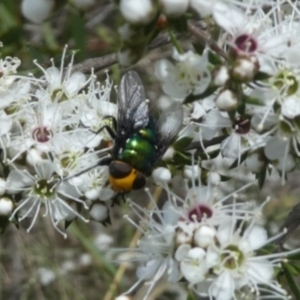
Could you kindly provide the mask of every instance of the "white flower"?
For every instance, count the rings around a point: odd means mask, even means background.
[[[214,267],[214,272],[218,274],[216,279],[213,281],[209,290],[209,295],[217,298],[215,299],[231,299],[234,295],[235,290],[237,290],[246,285],[253,287],[255,291],[259,291],[259,284],[266,284],[271,286],[274,284],[272,278],[274,274],[274,270],[272,262],[263,257],[255,257],[255,251],[264,245],[268,242],[266,230],[261,227],[253,224],[249,227],[247,229],[241,237],[239,231],[233,231],[233,226],[232,222],[228,222],[219,227],[217,235],[217,239],[221,246],[212,246],[207,250],[208,256],[213,255],[214,257],[218,254],[219,261]]]
[[[80,218],[84,221],[87,221],[73,208],[67,202],[74,202],[82,204],[87,210],[86,204],[83,201],[79,199],[77,190],[67,183],[58,184],[57,178],[54,172],[53,164],[49,161],[43,161],[43,162],[35,166],[35,176],[31,175],[27,170],[23,170],[16,169],[11,171],[7,179],[7,190],[11,192],[11,193],[22,192],[22,199],[9,219],[13,219],[18,212],[22,216],[17,219],[20,221],[29,216],[34,215],[31,224],[27,230],[29,232],[33,227],[42,206],[45,206],[45,212],[43,216],[49,216],[54,228],[66,238],[66,234],[58,228],[58,222],[64,219],[66,220],[70,215],[74,215]]]
[[[28,106],[24,108],[23,122],[23,126],[19,127],[20,133],[19,135],[15,135],[10,144],[10,155],[12,156],[14,152],[14,156],[12,161],[26,151],[33,147],[42,152],[46,152],[50,151],[50,144],[51,140],[57,133],[62,131],[63,127],[62,112],[59,106],[55,104],[51,104],[47,105],[45,103],[41,102],[35,106]]]
[[[189,249],[185,257],[181,262],[180,264],[180,268],[186,280],[192,284],[202,281],[205,277],[208,271],[205,260],[206,256],[206,252],[202,248],[196,247]]]
[[[168,199],[172,199],[174,204],[169,208],[180,217],[180,222],[178,224],[178,228],[184,228],[179,224],[186,223],[184,230],[186,237],[191,235],[186,233],[190,231],[192,235],[194,232],[200,225],[217,226],[225,221],[229,218],[229,220],[233,209],[239,208],[239,216],[243,216],[243,212],[252,213],[247,211],[247,203],[234,204],[225,202],[234,196],[233,195],[246,189],[254,183],[252,182],[245,185],[235,192],[224,197],[219,196],[216,189],[209,186],[201,186],[201,173],[198,177],[195,173],[191,181],[192,188],[186,187],[186,196],[182,198],[171,190],[166,184],[164,188],[168,195]],[[179,229],[176,236],[182,234]],[[189,223],[195,223],[192,225]]]
[[[143,299],[144,300],[148,299],[148,296],[155,284],[165,276],[167,277],[168,282],[177,282],[181,276],[178,262],[174,259],[175,243],[175,225],[178,219],[178,215],[172,209],[172,205],[170,202],[166,202],[162,209],[155,206],[147,219],[143,220],[143,228],[147,228],[147,231],[136,224],[128,216],[127,219],[145,233],[138,243],[138,248],[134,250],[135,255],[135,259],[141,263],[137,269],[138,282],[126,293],[129,293],[135,289],[143,280],[151,281],[147,292]],[[139,216],[141,212],[146,215],[149,213],[132,202],[131,205],[132,208]],[[155,221],[153,217],[155,214],[160,222]],[[148,194],[152,202],[154,200],[148,190]]]
[[[89,90],[87,103],[79,107],[78,112],[80,116],[80,121],[83,126],[90,129],[91,133],[90,132],[91,137],[89,141],[86,146],[89,147],[97,147],[101,141],[101,140],[110,141],[112,138],[105,129],[100,132],[98,131],[105,126],[112,126],[109,117],[116,118],[117,114],[117,105],[113,103],[109,102],[112,84],[107,76],[107,78],[104,85],[100,85],[100,83],[96,83],[92,82]]]
[[[254,150],[265,145],[267,143],[269,132],[265,134],[260,135],[255,132],[251,127],[251,122],[249,118],[242,119],[236,118],[235,122],[232,126],[233,129],[231,133],[227,138],[222,141],[221,146],[221,154],[225,157],[231,158],[238,159],[238,164],[240,163],[241,155],[246,151],[250,149]]]
[[[71,61],[65,69],[64,62],[67,49],[67,46],[65,46],[62,56],[60,69],[55,66],[52,58],[52,66],[46,69],[45,69],[39,64],[35,60],[34,62],[39,69],[44,73],[44,77],[41,79],[35,79],[35,82],[39,87],[36,92],[36,97],[43,99],[48,102],[59,103],[63,106],[66,111],[66,113],[73,109],[76,105],[78,98],[85,96],[79,92],[90,83],[94,78],[93,71],[87,80],[84,73],[80,72],[76,72],[72,71],[74,58],[75,53],[72,54]],[[67,100],[69,100],[67,104],[63,103]]]
[[[194,94],[201,94],[206,90],[210,83],[211,79],[211,75],[208,69],[208,50],[204,51],[203,55],[201,56],[191,51],[181,54],[174,50],[174,54],[173,56],[176,61],[175,65],[165,59],[156,62],[155,67],[155,72],[157,77],[163,84],[163,89],[166,94],[175,99],[182,100],[191,93]]]
[[[55,170],[60,177],[74,175],[86,168],[87,166],[91,166],[96,164],[100,160],[96,153],[86,150],[85,147],[91,139],[95,137],[86,129],[80,129],[76,130],[74,129],[73,131],[65,132],[55,135],[49,144],[49,148],[53,157],[53,163]]]
[[[101,166],[103,167],[98,167],[90,171],[85,173],[80,176],[81,182],[81,184],[77,186],[81,192],[83,192],[86,198],[93,201],[99,199],[102,201],[106,201],[111,199],[114,195],[115,193],[111,188],[106,186],[106,185],[108,181],[108,175],[109,175],[107,166]]]
[[[218,1],[213,7],[213,16],[216,22],[229,33],[227,42],[237,54],[247,55],[251,56],[256,55],[260,65],[260,70],[268,71],[268,66],[278,55],[282,55],[287,48],[289,37],[288,33],[281,34],[281,30],[275,30],[280,28],[281,24],[279,23],[272,24],[270,21],[270,17],[277,9],[277,5],[271,5],[271,10],[266,14],[262,9],[257,9],[250,17],[236,6],[223,3]]]

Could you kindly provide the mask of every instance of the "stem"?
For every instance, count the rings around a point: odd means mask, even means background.
[[[122,263],[124,264],[121,264],[111,284],[108,289],[108,290],[103,299],[104,300],[113,300],[118,286],[128,266],[128,264],[126,263]],[[142,232],[138,230],[137,230],[134,235],[129,244],[129,248],[131,248],[135,247],[138,241],[142,234]],[[153,198],[154,198],[156,202],[159,198],[162,192],[163,188],[161,187],[157,187],[154,192]],[[149,211],[153,206],[153,202],[150,202],[148,206]]]
[[[117,57],[117,53],[112,53],[100,57],[92,58],[84,60],[82,63],[77,64],[73,65],[72,69],[72,73],[77,72],[81,72],[86,73],[90,72],[93,67],[95,73],[96,72],[97,72],[110,67],[113,65],[118,63]],[[163,33],[155,38],[148,47],[147,50],[149,51],[160,47],[170,43],[171,41],[171,36],[168,34]],[[181,37],[182,35],[172,33],[174,38],[178,41],[178,37]],[[65,73],[67,69],[65,67]]]
[[[169,33],[171,41],[174,46],[179,54],[183,54],[184,52],[184,51],[179,42],[174,34],[172,30],[170,30]]]
[[[216,44],[216,42],[205,32],[200,28],[198,27],[196,22],[190,21],[188,21],[188,31],[198,39],[196,40],[202,44],[207,45],[214,51],[226,60],[228,60],[228,57],[226,52]]]

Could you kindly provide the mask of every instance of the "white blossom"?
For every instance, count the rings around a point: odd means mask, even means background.
[[[191,93],[194,94],[201,94],[206,90],[210,83],[211,79],[211,75],[208,68],[208,52],[207,50],[200,56],[191,51],[181,54],[180,55],[175,49],[173,56],[176,62],[175,64],[165,59],[156,62],[155,67],[155,72],[157,77],[163,83],[162,86],[165,93],[175,99],[182,100]]]
[[[18,212],[21,216],[17,219],[20,221],[29,216],[33,216],[31,224],[27,230],[29,232],[34,225],[41,208],[43,205],[45,208],[44,216],[49,215],[51,221],[55,229],[65,237],[67,235],[58,228],[58,222],[64,219],[67,219],[70,214],[75,215],[85,221],[86,221],[68,202],[74,201],[81,204],[85,209],[88,206],[81,200],[79,198],[78,192],[68,183],[59,184],[55,175],[52,163],[49,161],[43,161],[43,162],[35,166],[35,176],[31,175],[27,170],[22,171],[17,169],[11,171],[7,179],[7,188],[11,193],[22,192],[23,197],[11,216],[11,220]]]

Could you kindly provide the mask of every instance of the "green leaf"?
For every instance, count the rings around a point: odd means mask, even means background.
[[[1,42],[2,42],[4,46],[15,43],[18,45],[21,45],[22,39],[25,36],[21,27],[12,27],[7,30],[7,31],[0,35]]]
[[[293,254],[289,256],[288,255],[288,260],[299,260],[300,262],[300,251],[297,253]]]
[[[224,63],[224,62],[221,57],[214,52],[210,51],[209,51],[208,55],[208,59],[211,64],[216,65],[223,65]]]
[[[299,263],[297,264],[293,264],[293,267],[296,272],[296,275],[299,275],[300,273],[300,267]]]
[[[1,30],[2,32],[7,30],[12,27],[14,27],[18,25],[17,23],[17,19],[8,9],[2,2],[0,5],[0,15],[1,25]]]
[[[232,179],[232,178],[228,176],[220,175],[221,181],[222,182],[228,181],[228,180]]]
[[[45,22],[41,25],[42,33],[43,33],[43,37],[47,47],[53,51],[58,51],[60,48],[56,40],[56,39],[53,28],[51,26],[49,22]]]
[[[290,264],[286,263],[283,264],[283,268],[285,275],[285,276],[290,287],[295,297],[295,299],[300,299],[300,291],[297,283],[295,282],[293,274],[294,271],[292,266]]]
[[[74,220],[70,220],[72,221],[65,221],[65,222],[64,226],[65,230],[71,225]]]
[[[187,136],[185,137],[184,137],[176,141],[173,145],[174,149],[177,150],[181,151],[185,149],[186,147],[190,145],[190,144],[193,139],[193,138]]]
[[[176,173],[176,171],[177,171],[175,166],[171,164],[166,164],[167,168],[168,168],[172,175],[173,177]]]
[[[205,48],[205,44],[193,43],[193,46],[197,54],[202,55]]]
[[[191,94],[185,99],[184,104],[186,104],[191,103],[195,101],[200,100],[207,97],[211,95],[216,91],[218,87],[214,86],[210,86],[201,94],[196,95],[192,94]]]
[[[268,79],[272,77],[271,75],[260,71],[254,76],[254,81],[263,81]]]
[[[196,300],[197,299],[193,292],[194,291],[189,290],[186,300]]]
[[[85,58],[86,54],[86,32],[85,23],[83,18],[80,14],[76,13],[75,12],[71,19],[71,26],[72,36],[74,39],[75,43],[74,48],[79,49],[80,49],[80,51],[77,56],[76,54],[76,59],[80,59],[78,60],[81,61]]]
[[[187,32],[187,20],[185,16],[182,16],[178,18],[168,18],[168,23],[173,27],[175,31],[179,32],[183,32],[183,33]]]
[[[45,61],[44,60],[44,58],[42,54],[41,55],[41,51],[37,50],[39,49],[35,47],[28,43],[28,44],[25,45],[31,56],[34,61],[35,59],[41,62]],[[28,71],[27,72],[28,74]]]
[[[245,102],[240,102],[236,110],[237,110],[237,111],[242,117],[245,113],[246,107]]]
[[[211,151],[206,153],[202,151],[196,151],[196,155],[203,160],[212,159],[216,158],[219,154],[220,153],[220,149],[216,149],[218,150]]]
[[[262,171],[256,174],[256,177],[258,181],[259,188],[262,189],[266,178],[267,168],[264,168]]]
[[[245,95],[244,95],[243,99],[244,103],[260,106],[264,106],[265,104],[263,100],[259,98],[252,97]]]
[[[173,160],[174,160],[176,165],[188,164],[189,166],[191,163],[191,155],[188,154],[183,152],[177,151],[176,151],[174,155]]]

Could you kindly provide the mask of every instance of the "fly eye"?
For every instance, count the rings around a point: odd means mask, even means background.
[[[109,168],[109,172],[112,177],[118,179],[127,177],[131,172],[132,171],[132,167],[126,163],[125,163],[118,161],[114,161],[110,163]]]
[[[132,189],[137,190],[143,188],[146,184],[146,179],[144,175],[142,173],[138,173],[133,183]]]

